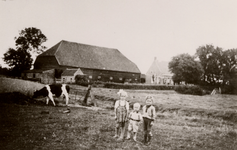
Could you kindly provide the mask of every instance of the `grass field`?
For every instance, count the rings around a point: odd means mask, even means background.
[[[10,150],[15,149],[20,150],[45,149],[67,149],[72,150],[77,149],[88,150],[93,149],[110,150],[114,149],[137,150],[195,150],[205,149],[206,150],[233,150],[237,149],[237,96],[233,95],[216,95],[212,96],[208,95],[204,96],[180,95],[173,91],[133,90],[126,90],[129,95],[128,99],[131,103],[136,102],[144,103],[144,99],[146,95],[150,95],[154,96],[155,100],[154,104],[157,109],[157,117],[153,129],[153,135],[152,144],[148,146],[132,141],[117,142],[112,136],[114,135],[114,117],[112,109],[114,100],[118,99],[117,94],[118,90],[113,89],[93,88],[93,92],[101,109],[89,109],[77,107],[70,107],[71,113],[62,113],[67,108],[60,104],[66,103],[56,98],[57,107],[54,107],[50,102],[48,107],[43,102],[34,104],[30,103],[19,104],[13,103],[6,103],[5,99],[14,101],[18,96],[6,96],[6,94],[1,94],[0,97],[2,103],[0,103],[0,145],[1,149],[6,149]],[[72,89],[70,93],[70,105],[79,104],[85,93],[86,89],[85,87],[70,85]],[[142,142],[142,125],[138,137],[138,141]],[[29,99],[29,97],[22,96],[18,99]],[[8,92],[14,92],[9,89]]]

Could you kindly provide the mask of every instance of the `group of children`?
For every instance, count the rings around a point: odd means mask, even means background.
[[[129,112],[129,104],[126,100],[127,96],[128,98],[127,92],[123,91],[125,90],[120,90],[117,94],[119,95],[120,99],[115,102],[114,110],[115,112],[115,122],[116,120],[115,134],[114,138],[118,138],[117,141],[121,141],[124,139],[125,129],[126,122],[128,122],[128,130],[126,139],[128,140],[131,138],[131,134],[133,134],[133,140],[136,141],[137,134],[139,127],[139,126],[143,121],[144,133],[144,144],[149,145],[152,137],[152,134],[151,129],[154,123],[156,114],[155,109],[156,108],[152,105],[153,101],[153,97],[149,96],[146,97],[145,102],[146,103],[142,108],[142,115],[140,112],[140,107],[141,107],[139,103],[134,103],[132,112]]]

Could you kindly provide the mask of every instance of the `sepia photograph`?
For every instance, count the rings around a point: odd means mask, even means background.
[[[0,0],[0,149],[7,150],[168,150],[237,150],[237,0],[87,0]]]

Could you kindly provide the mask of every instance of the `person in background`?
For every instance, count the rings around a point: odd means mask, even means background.
[[[124,139],[125,129],[125,125],[128,118],[129,108],[129,104],[126,100],[127,96],[128,98],[127,92],[126,92],[123,90],[121,88],[117,94],[119,95],[120,99],[115,102],[114,110],[115,114],[116,127],[115,128],[115,134],[114,138],[120,137],[116,140],[121,141]]]
[[[151,141],[152,135],[151,129],[154,123],[156,115],[156,111],[154,106],[152,105],[153,103],[153,97],[151,96],[147,96],[145,100],[146,100],[146,105],[144,105],[142,109],[143,111],[142,116],[143,114],[143,118],[144,132],[144,143],[145,145],[149,145]]]
[[[133,107],[133,111],[130,113],[128,118],[129,120],[128,128],[127,137],[126,139],[129,140],[130,138],[131,132],[133,132],[133,140],[136,141],[137,141],[136,139],[138,130],[139,128],[139,126],[143,119],[142,120],[142,116],[140,112],[140,104],[138,103],[134,103]]]

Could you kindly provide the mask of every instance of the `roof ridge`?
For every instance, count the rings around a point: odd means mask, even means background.
[[[58,50],[60,47],[63,41],[62,39],[59,43],[60,43],[55,52],[55,55],[58,51]]]
[[[88,46],[96,47],[109,49],[112,50],[110,49],[119,50],[116,48],[111,48],[100,46],[87,44],[83,43],[73,42],[65,40],[61,40],[60,44],[61,42],[65,42],[77,44]]]

